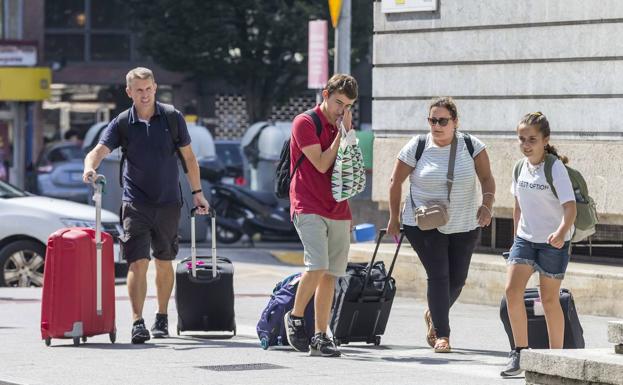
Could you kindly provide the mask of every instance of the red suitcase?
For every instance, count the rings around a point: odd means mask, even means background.
[[[50,235],[47,245],[45,262],[41,320],[41,336],[49,347],[52,338],[70,338],[77,347],[81,340],[86,343],[86,338],[101,334],[109,334],[110,340],[114,343],[116,338],[115,317],[115,288],[113,240],[110,234],[101,231],[101,190],[105,179],[98,177],[95,184],[96,218],[96,229],[78,227],[61,229]],[[101,247],[98,251],[98,243]]]

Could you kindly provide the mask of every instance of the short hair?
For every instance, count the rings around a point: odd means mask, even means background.
[[[126,76],[126,86],[130,88],[130,84],[133,79],[150,79],[155,82],[155,79],[153,73],[150,69],[143,67],[136,67],[128,72]]]
[[[358,86],[357,82],[354,77],[346,74],[335,74],[328,80],[327,84],[324,89],[328,91],[329,95],[333,94],[335,92],[339,92],[343,94],[350,99],[356,100],[358,96]]]

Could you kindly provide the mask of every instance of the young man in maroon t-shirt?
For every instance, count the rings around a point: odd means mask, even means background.
[[[340,351],[326,335],[334,292],[335,277],[345,274],[350,243],[351,212],[347,201],[336,202],[332,195],[331,186],[331,176],[341,138],[341,124],[347,132],[352,127],[352,115],[351,108],[358,95],[357,81],[351,76],[343,74],[335,74],[328,82],[322,93],[323,102],[313,110],[320,120],[322,127],[321,133],[317,136],[317,131],[312,117],[306,114],[297,115],[293,122],[290,150],[291,156],[290,173],[299,159],[304,154],[304,159],[292,177],[290,188],[291,216],[304,247],[304,258],[306,269],[299,283],[293,309],[284,316],[289,344],[298,351],[305,352],[309,351],[311,355],[333,357],[340,356]],[[311,345],[305,331],[303,316],[306,306],[315,293],[315,334],[311,339]]]

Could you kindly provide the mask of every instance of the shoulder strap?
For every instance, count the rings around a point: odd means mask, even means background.
[[[518,178],[519,176],[524,163],[524,159],[522,158],[515,163],[513,174],[514,174],[514,179],[517,184]]]
[[[558,158],[554,155],[547,153],[544,162],[544,173],[547,181],[555,197],[558,198],[558,196],[553,183],[553,178],[552,174],[553,166],[554,163]]]
[[[418,135],[418,143],[415,156],[416,162],[419,161],[422,155],[425,148],[426,142],[426,135]]]
[[[128,143],[129,116],[130,109],[126,109],[118,115],[117,120],[119,139],[121,150],[121,154],[119,174],[119,185],[123,188],[123,176],[124,162],[125,162]]]
[[[180,140],[179,137],[179,123],[177,114],[175,109],[173,105],[162,103],[157,103],[162,107],[173,143],[177,154],[182,166],[184,172],[188,174],[188,169],[182,154],[178,146]]]
[[[316,129],[316,133],[318,137],[320,137],[322,130],[322,124],[320,118],[317,114],[314,109],[310,109],[310,110],[305,111],[305,114],[311,117],[315,125]]]
[[[322,124],[320,119],[316,112],[315,113],[314,109],[311,109],[306,111],[303,113],[311,117],[313,121],[316,128],[316,133],[318,137],[320,137],[322,130]],[[292,172],[290,176],[291,179],[292,177],[301,164],[305,157],[303,153],[299,159],[298,159]]]
[[[471,157],[473,158],[474,154],[474,148],[472,140],[470,135],[466,133],[462,133],[466,146]]]

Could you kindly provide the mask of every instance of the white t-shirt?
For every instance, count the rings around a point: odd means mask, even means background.
[[[558,199],[553,193],[546,179],[543,162],[533,175],[529,170],[526,157],[524,163],[517,181],[512,177],[511,193],[517,198],[521,210],[521,214],[517,232],[517,236],[534,243],[546,243],[549,235],[556,231],[564,216],[563,204],[569,201],[575,201],[572,185],[565,167],[561,160],[556,160],[553,165],[552,170],[553,185],[557,193]],[[565,237],[565,241],[570,240],[574,230],[573,226],[570,231]]]
[[[411,197],[413,197],[413,203],[418,207],[432,201],[447,201],[447,172],[451,145],[440,147],[435,145],[429,132],[426,136],[426,145],[421,157],[417,164],[415,158],[418,142],[418,136],[413,137],[402,149],[398,156],[399,160],[414,168],[409,177],[410,191],[406,198],[402,215],[402,224],[416,226]],[[476,185],[477,177],[474,165],[474,161],[468,150],[462,133],[457,132],[457,153],[455,163],[454,178],[448,211],[449,215],[449,220],[447,224],[437,229],[441,232],[447,234],[457,233],[470,231],[478,227],[477,211],[480,204]],[[470,135],[474,150],[474,158],[485,149],[485,145],[475,136]]]

